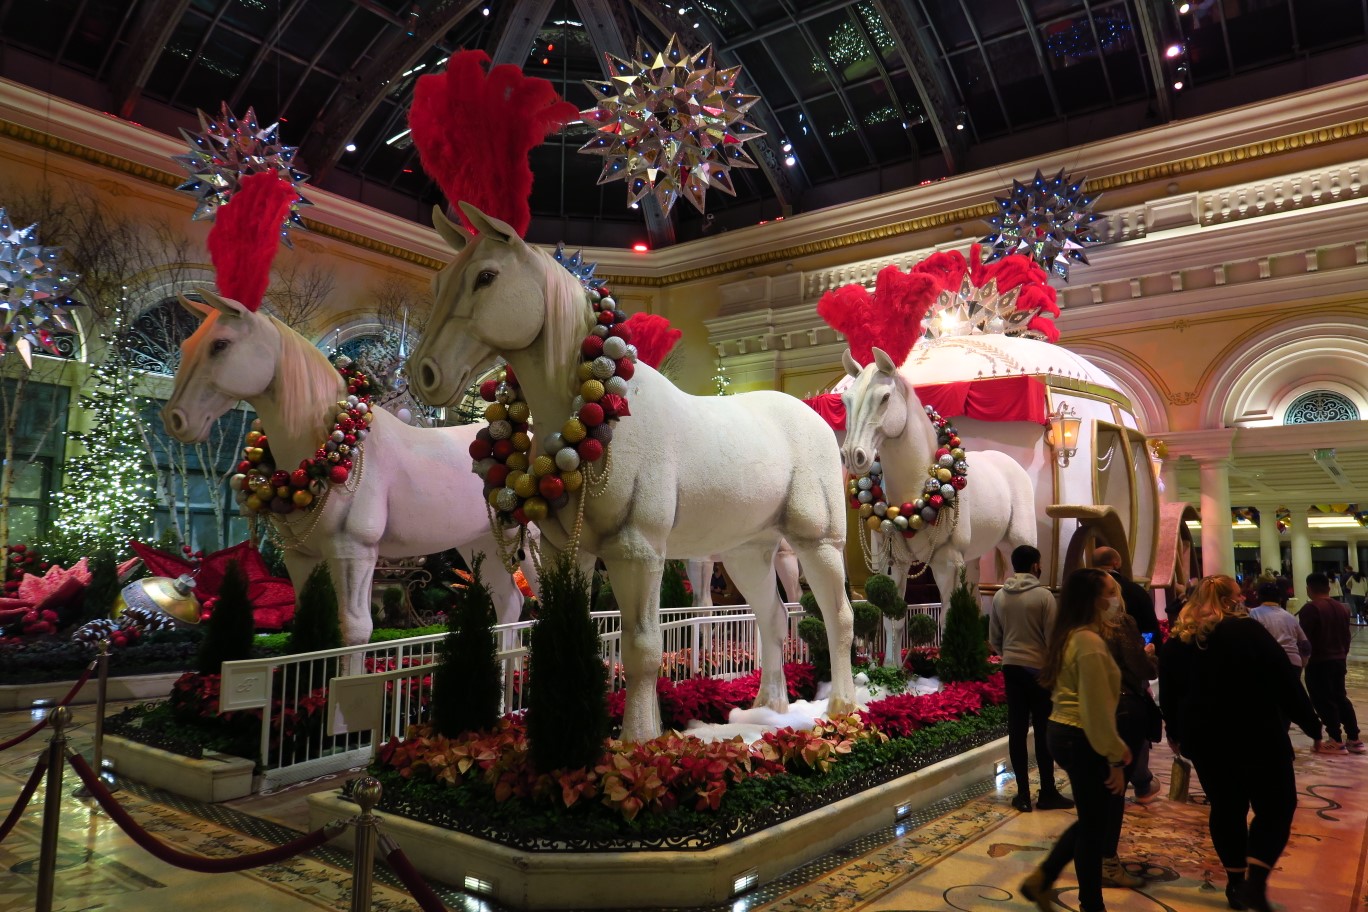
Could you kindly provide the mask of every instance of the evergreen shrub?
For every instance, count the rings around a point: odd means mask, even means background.
[[[464,589],[456,590],[456,606],[448,615],[447,634],[440,649],[439,662],[433,681],[433,727],[438,734],[453,737],[468,731],[487,731],[498,721],[501,704],[500,670],[496,660],[496,646],[492,628],[495,622],[495,613],[491,591],[482,579],[483,553],[477,553],[470,563],[472,578]]]
[[[937,670],[942,683],[961,681],[986,681],[990,670],[988,661],[989,649],[982,625],[978,601],[967,583],[965,571],[961,568],[958,584],[952,593],[950,606],[945,618],[945,624]]]
[[[251,658],[254,639],[254,607],[247,595],[247,581],[236,561],[230,561],[227,567],[197,660],[197,670],[203,674],[220,674],[223,662]]]

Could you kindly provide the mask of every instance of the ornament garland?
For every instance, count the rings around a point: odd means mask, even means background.
[[[936,428],[938,445],[933,462],[928,468],[921,496],[912,501],[890,506],[883,488],[882,467],[878,461],[873,462],[869,474],[858,478],[850,477],[848,486],[851,508],[857,510],[867,530],[890,535],[896,531],[908,538],[936,524],[942,510],[953,507],[957,496],[967,483],[968,466],[965,451],[955,428],[928,404],[925,408],[926,416]]]
[[[570,495],[585,486],[585,470],[605,457],[617,420],[630,414],[626,397],[628,382],[635,373],[637,351],[631,343],[632,329],[625,325],[627,317],[607,293],[589,292],[596,323],[580,345],[581,361],[575,374],[571,415],[557,431],[540,440],[541,455],[533,455],[533,441],[529,433],[530,411],[511,367],[503,366],[495,379],[484,380],[478,392],[487,405],[483,416],[490,424],[479,431],[470,448],[474,472],[484,480],[484,493],[500,527],[540,522],[568,504]]]
[[[303,459],[292,473],[278,469],[260,420],[255,420],[245,438],[243,457],[229,483],[244,515],[283,515],[309,510],[324,499],[331,485],[344,485],[352,474],[354,457],[359,458],[361,445],[368,435],[373,416],[371,401],[376,391],[369,378],[342,355],[334,364],[346,383],[348,397],[338,401],[335,419],[323,443],[311,458]]]

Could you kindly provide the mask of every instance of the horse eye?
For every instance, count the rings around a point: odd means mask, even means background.
[[[887,403],[891,397],[891,392],[884,392],[881,397],[880,402],[883,403]]]
[[[486,287],[492,284],[498,276],[498,272],[491,270],[484,270],[478,274],[475,285],[476,288]]]
[[[211,346],[211,355],[216,355],[227,349],[230,344],[230,340],[226,339],[216,339]]]

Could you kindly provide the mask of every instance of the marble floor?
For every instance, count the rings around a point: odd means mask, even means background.
[[[716,910],[720,912],[836,912],[1010,912],[1035,908],[1018,895],[1017,886],[1072,818],[1071,812],[1016,813],[1008,803],[1017,788],[1010,774],[1003,774],[817,860]],[[63,803],[55,909],[70,912],[209,908],[221,912],[349,909],[350,856],[329,847],[285,863],[238,874],[203,875],[183,871],[152,858],[88,803],[68,796]],[[1367,907],[1368,817],[1368,755],[1314,756],[1305,737],[1295,733],[1299,803],[1291,843],[1271,881],[1273,901],[1290,912],[1362,912]],[[1194,802],[1177,804],[1162,798],[1147,806],[1128,803],[1121,852],[1129,869],[1147,879],[1142,889],[1105,891],[1110,912],[1190,912],[1225,909],[1222,871],[1208,843],[1201,793],[1194,777]],[[287,841],[306,828],[305,795],[339,786],[341,775],[210,807],[125,782],[119,800],[147,829],[181,849],[212,856],[250,852]],[[40,791],[15,830],[0,846],[0,912],[33,910],[42,802]],[[0,818],[9,811],[43,744],[43,735],[0,755]],[[389,912],[418,909],[392,875],[379,864],[372,908]],[[480,899],[436,884],[447,906],[460,912],[498,912]],[[1350,667],[1350,691],[1362,716],[1368,716],[1368,663]],[[76,707],[72,742],[87,749],[91,738],[92,707]],[[30,725],[27,713],[0,714],[0,741]],[[1077,910],[1075,885],[1068,871],[1057,885],[1059,909]],[[1167,788],[1171,756],[1163,746],[1156,748],[1150,765]]]

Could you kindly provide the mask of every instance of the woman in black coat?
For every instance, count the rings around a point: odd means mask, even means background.
[[[1226,894],[1230,909],[1266,912],[1271,909],[1266,894],[1269,873],[1287,844],[1297,803],[1292,747],[1286,730],[1290,719],[1315,741],[1321,740],[1322,727],[1283,649],[1259,622],[1248,617],[1238,584],[1227,575],[1203,578],[1189,602],[1184,606],[1160,655],[1160,700],[1171,746],[1192,760],[1210,805],[1209,828],[1215,849],[1228,875]]]

